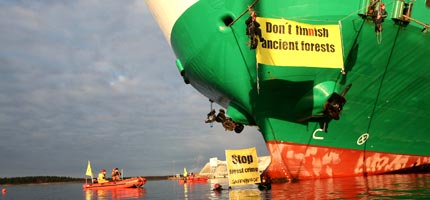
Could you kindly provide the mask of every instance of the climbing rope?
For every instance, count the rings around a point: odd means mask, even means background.
[[[211,99],[209,99],[210,103],[210,111],[207,115],[207,119],[206,119],[205,123],[209,123],[210,127],[213,128],[213,122],[214,122],[216,117],[215,114],[215,110],[213,108],[213,102],[215,102]]]
[[[256,84],[257,89],[257,93],[259,96],[260,92],[260,86],[259,81],[260,83],[259,78],[259,66],[257,62],[256,63],[256,82],[257,86]]]
[[[393,55],[393,54],[396,44],[401,27],[399,27],[397,31],[396,35],[393,42],[386,66],[382,75],[380,83],[378,87],[378,90],[374,105],[371,113],[370,119],[367,130],[367,133],[369,133],[373,119],[373,117],[376,111],[377,104],[379,100],[382,89],[383,83],[385,79],[385,77],[388,71],[388,68],[390,64],[391,58]]]
[[[274,139],[276,145],[275,146],[275,151],[277,151],[279,159],[280,157],[283,165],[282,169],[282,170],[285,176],[291,181],[294,179],[299,178],[297,177],[292,177],[292,174],[288,166],[288,163],[285,163],[285,161],[282,155],[282,153],[281,149],[279,145],[280,145],[280,140],[277,139],[276,134],[273,133],[275,132],[269,119],[266,118],[267,124],[269,125],[270,129],[270,131]],[[285,167],[286,169],[283,168]]]
[[[245,14],[252,8],[256,5],[259,0],[255,0],[249,7],[248,5],[248,8],[242,12],[239,16],[240,17],[238,17],[228,25],[230,27]]]
[[[376,35],[377,43],[380,44],[382,43],[382,32],[377,32]]]
[[[250,68],[248,67],[249,65],[244,55],[243,50],[244,49],[240,48],[241,46],[235,31],[232,25],[238,20],[245,14],[249,11],[257,4],[259,0],[255,0],[249,7],[240,14],[238,18],[237,18],[232,22],[228,25],[232,30],[233,35],[235,39],[236,43],[239,48],[241,56],[243,61],[247,67],[248,68],[246,68],[250,77],[252,77],[251,74]],[[257,94],[259,94],[260,87],[259,83],[258,70],[258,64],[257,62],[255,67],[256,69],[256,74],[257,90]]]

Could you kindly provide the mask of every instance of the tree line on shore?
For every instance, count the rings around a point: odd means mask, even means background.
[[[0,178],[0,185],[5,184],[24,184],[43,183],[50,183],[69,182],[80,182],[86,180],[82,178],[77,178],[58,176],[27,176],[25,177],[16,177],[4,178]]]

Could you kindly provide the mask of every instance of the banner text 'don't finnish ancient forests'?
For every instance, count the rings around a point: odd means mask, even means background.
[[[300,23],[295,21],[282,19],[262,18],[258,17],[257,20],[260,24],[263,40],[259,44],[257,50],[257,62],[264,64],[278,66],[298,66],[328,68],[343,68],[343,53],[340,24],[330,25],[319,25]]]

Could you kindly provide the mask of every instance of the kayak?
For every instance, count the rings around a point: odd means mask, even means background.
[[[131,178],[118,181],[111,181],[104,183],[97,183],[87,184],[83,184],[83,189],[105,189],[124,188],[138,188],[143,186],[146,182],[146,178],[138,177],[133,177],[135,178]]]
[[[179,179],[178,183],[180,184],[189,183],[206,183],[208,181],[208,177],[202,176],[198,176],[200,177],[188,177],[184,179]]]

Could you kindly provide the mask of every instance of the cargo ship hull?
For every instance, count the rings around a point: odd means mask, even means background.
[[[286,1],[265,0],[255,1],[197,0],[172,1],[162,0],[146,0],[177,58],[176,63],[184,82],[192,86],[212,101],[227,109],[227,116],[237,125],[257,126],[266,142],[272,161],[265,173],[274,180],[285,181],[320,178],[371,175],[396,172],[407,169],[422,169],[427,172],[430,161],[430,141],[428,136],[430,105],[430,82],[429,63],[430,37],[427,31],[430,20],[429,9],[424,2],[414,2],[394,1],[384,2],[388,13],[379,32],[373,16],[369,11],[369,5],[380,9],[382,1],[373,2],[369,0],[358,1],[324,1],[320,0]],[[246,30],[251,11],[255,11],[263,35],[255,49],[250,47],[250,38]],[[340,116],[328,115],[327,104],[331,104],[335,94],[346,101],[341,103]],[[313,27],[315,39],[297,40],[291,35],[304,35],[304,27]],[[327,27],[339,28],[339,36],[334,38],[338,43],[325,42],[325,38],[333,37],[334,32]],[[313,51],[315,57],[300,53],[301,50]],[[341,65],[331,62],[340,59]],[[279,57],[283,57],[280,64],[276,61]],[[333,59],[334,52],[341,53]]]

